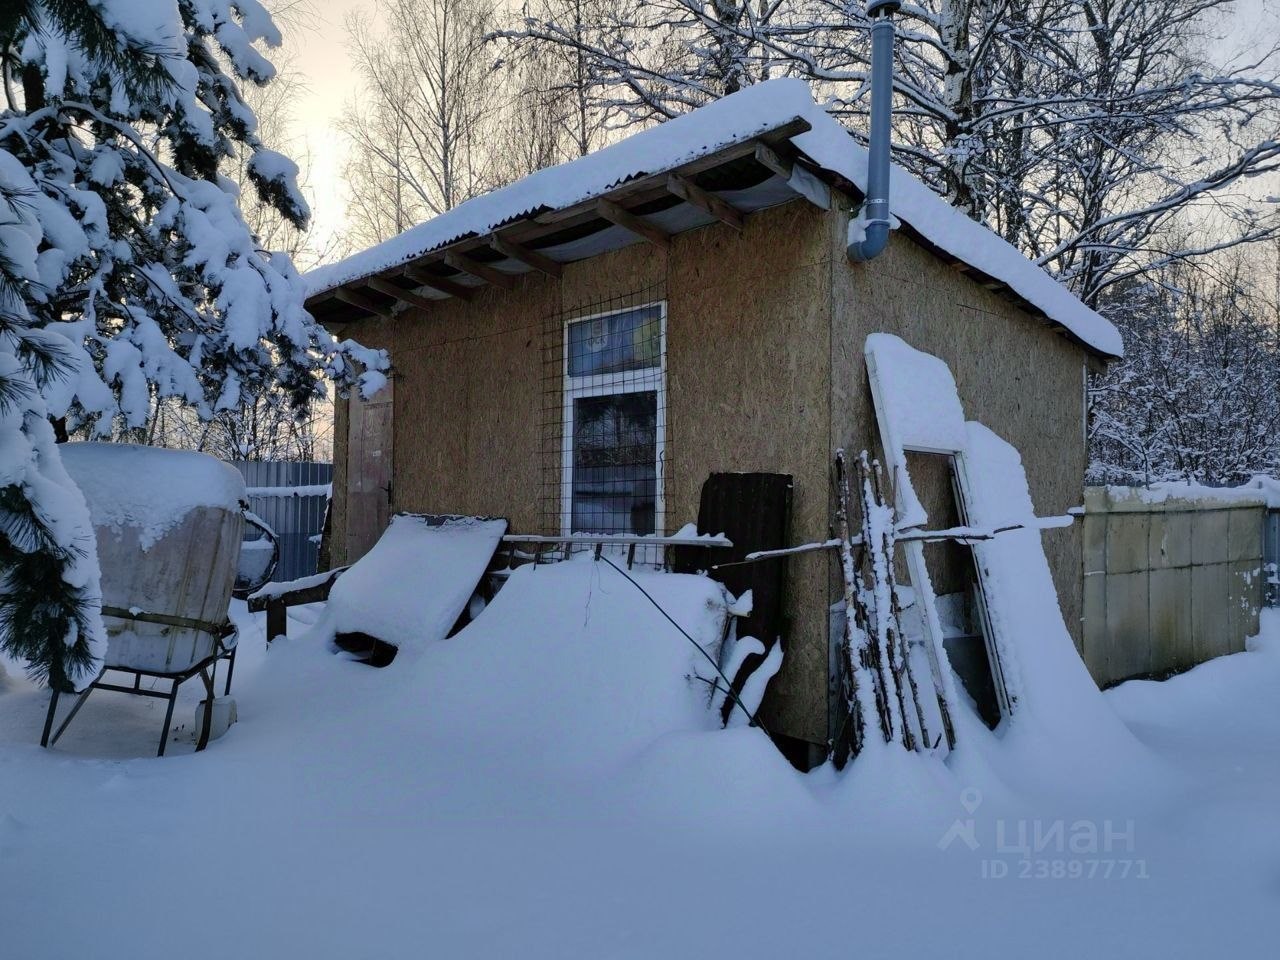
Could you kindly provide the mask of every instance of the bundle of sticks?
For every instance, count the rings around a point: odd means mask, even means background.
[[[842,450],[835,455],[839,502],[836,515],[837,535],[844,584],[845,632],[842,645],[844,693],[852,725],[851,752],[857,756],[874,736],[912,751],[934,747],[945,737],[949,747],[955,743],[950,714],[938,677],[931,677],[924,689],[933,691],[938,710],[926,710],[902,620],[894,563],[897,534],[894,509],[885,499],[881,466],[863,451],[854,465],[861,511],[861,536],[854,536],[850,525],[851,499],[848,464]]]

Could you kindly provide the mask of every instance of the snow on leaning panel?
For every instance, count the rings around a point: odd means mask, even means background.
[[[96,534],[101,569],[104,606],[215,623],[225,622],[243,533],[244,481],[237,470],[205,454],[113,443],[68,443],[59,447],[65,468],[84,494]],[[104,616],[109,638],[106,665],[168,673],[181,672],[214,655],[215,637],[206,631]]]
[[[446,518],[442,523],[416,515],[397,515],[372,549],[334,583],[327,605],[328,623],[335,634],[363,633],[400,650],[421,642],[444,638],[459,618],[483,576],[506,529],[506,520],[463,517]]]
[[[983,572],[983,590],[1004,677],[1017,704],[1013,714],[997,733],[1005,748],[995,753],[986,749],[991,734],[980,724],[960,717],[959,747],[970,737],[989,761],[1013,762],[1020,775],[1060,784],[1074,777],[1087,783],[1089,771],[1117,777],[1155,775],[1147,756],[1107,703],[1086,670],[1065,623],[1043,545],[1025,471],[1018,450],[983,425],[965,418],[952,373],[942,359],[915,349],[897,336],[875,333],[867,338],[866,350],[886,428],[885,451],[892,464],[905,465],[906,449],[949,451],[963,461],[967,479],[964,485],[969,526],[992,530],[1022,524],[973,545],[974,557]],[[903,469],[899,479],[907,484],[906,507],[917,513],[909,520],[917,524],[925,519]],[[932,589],[920,594],[929,603]]]
[[[974,545],[975,557],[986,573],[984,586],[996,636],[1003,639],[1001,657],[1020,694],[1017,716],[1004,739],[1025,745],[1024,764],[1033,769],[1036,753],[1051,758],[1057,774],[1118,775],[1148,769],[1149,760],[1091,679],[1065,624],[1039,531],[1033,527],[1034,509],[1019,451],[982,424],[968,422],[966,451],[972,484],[971,525],[993,528],[1015,522],[1027,522],[1028,528],[1011,530]]]
[[[914,492],[907,467],[906,450],[951,454],[964,450],[966,439],[965,422],[954,379],[948,366],[941,359],[915,349],[897,336],[874,332],[865,339],[865,354],[874,390],[883,445],[890,470],[899,486],[899,526],[923,526],[929,518]]]

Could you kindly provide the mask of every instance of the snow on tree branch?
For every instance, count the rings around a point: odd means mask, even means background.
[[[325,392],[324,379],[372,390],[389,365],[384,354],[333,339],[304,309],[305,286],[288,255],[264,250],[241,214],[239,188],[219,170],[237,156],[262,202],[300,229],[311,215],[297,185],[297,165],[264,145],[241,86],[271,83],[276,70],[261,49],[282,42],[271,16],[257,0],[29,0],[0,8],[0,63],[5,97],[0,119],[0,449],[0,645],[29,659],[33,672],[63,690],[80,686],[97,672],[102,642],[94,542],[83,500],[62,470],[51,424],[103,435],[143,426],[162,402],[182,404],[203,420],[278,392],[299,416]]]
[[[1216,202],[1237,243],[1276,236],[1280,222],[1273,209],[1250,210],[1226,197],[1235,184],[1276,169],[1280,108],[1277,48],[1226,64],[1206,60],[1204,31],[1231,0],[1163,0],[1117,5],[1069,0],[931,0],[903,6],[898,15],[895,150],[897,160],[975,219],[981,220],[1064,280],[1092,306],[1112,283],[1142,267],[1144,241],[1200,202]],[[857,134],[865,127],[869,40],[863,6],[839,0],[606,0],[589,32],[575,29],[568,0],[550,0],[497,35],[518,48],[549,46],[570,50],[585,60],[584,83],[597,108],[622,125],[666,119],[767,76],[804,76]]]

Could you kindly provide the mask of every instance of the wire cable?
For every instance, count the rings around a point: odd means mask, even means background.
[[[599,554],[597,559],[602,560],[614,569],[630,583],[685,637],[712,666],[720,677],[725,681],[728,694],[748,718],[751,725],[759,727],[767,736],[772,737],[767,728],[744,704],[730,681],[707,651],[676,621],[670,616],[644,588],[621,568],[605,555]]]

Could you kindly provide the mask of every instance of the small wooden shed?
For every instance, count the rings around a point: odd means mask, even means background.
[[[996,235],[964,217],[902,170],[894,170],[891,203],[896,226],[885,254],[868,263],[852,263],[846,252],[866,182],[866,153],[796,80],[776,80],[750,88],[571,163],[539,172],[308,276],[308,309],[333,331],[389,351],[394,370],[389,387],[371,400],[340,400],[336,413],[332,561],[351,562],[369,548],[395,510],[504,516],[521,533],[609,532],[670,533],[697,519],[702,484],[715,472],[788,474],[793,480],[792,537],[796,543],[826,539],[832,514],[832,452],[878,448],[862,352],[868,333],[888,331],[947,362],[968,412],[1021,450],[1038,513],[1059,514],[1084,502],[1086,373],[1122,351],[1116,330]],[[815,553],[794,558],[788,567],[786,656],[763,707],[770,728],[800,767],[825,757],[832,731],[830,606],[841,595],[833,558]],[[1081,533],[1070,527],[1044,534],[1065,617],[1079,638],[1082,597]],[[921,463],[917,482],[945,527],[950,491],[945,466]],[[933,576],[944,586],[963,575],[940,549]]]

